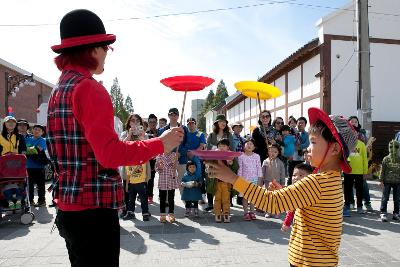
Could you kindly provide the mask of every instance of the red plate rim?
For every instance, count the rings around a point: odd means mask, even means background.
[[[198,91],[202,90],[206,87],[210,86],[215,80],[211,78],[203,76],[189,75],[184,75],[180,76],[176,76],[165,78],[159,81],[162,83],[162,84],[170,88],[175,91]]]
[[[191,150],[192,153],[202,159],[211,160],[227,160],[232,159],[241,155],[243,153],[241,152],[226,151],[210,150]]]

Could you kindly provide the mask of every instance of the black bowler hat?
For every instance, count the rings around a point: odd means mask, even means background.
[[[52,50],[57,53],[61,53],[69,49],[77,47],[92,47],[109,45],[115,42],[116,36],[112,34],[106,34],[105,28],[101,19],[96,14],[91,11],[83,9],[77,9],[66,14],[62,19],[60,23],[60,30],[61,44],[52,46]]]

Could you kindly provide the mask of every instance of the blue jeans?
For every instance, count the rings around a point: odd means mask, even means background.
[[[15,195],[15,199],[18,200],[22,200],[22,190],[19,188],[13,188],[3,191],[3,194],[6,200],[9,201],[13,200],[13,195]]]
[[[135,212],[135,204],[137,195],[139,195],[140,200],[141,204],[142,214],[146,214],[149,213],[148,203],[147,188],[147,183],[146,182],[142,183],[134,184],[129,184],[128,187],[129,196],[129,200],[127,204],[127,211]]]
[[[389,199],[391,190],[393,187],[393,195],[394,209],[393,213],[395,214],[399,214],[400,194],[400,184],[386,183],[384,183],[384,185],[381,203],[380,212],[386,214],[387,212],[387,203]]]

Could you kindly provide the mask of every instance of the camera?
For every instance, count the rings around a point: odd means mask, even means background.
[[[143,126],[139,125],[132,127],[132,134],[135,135],[140,135],[140,134],[143,130]]]

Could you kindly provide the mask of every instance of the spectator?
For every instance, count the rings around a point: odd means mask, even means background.
[[[158,124],[159,129],[160,129],[166,126],[167,124],[167,119],[165,118],[160,118]]]
[[[232,125],[233,135],[234,151],[239,152],[244,152],[244,144],[246,140],[239,134],[241,133],[243,129],[243,125],[239,123],[235,123]]]
[[[275,139],[278,134],[276,130],[272,127],[271,122],[271,113],[267,110],[263,110],[259,115],[258,126],[253,130],[252,135],[252,139],[254,139],[255,145],[255,152],[259,155],[262,163],[267,157],[267,142],[270,144],[275,144],[276,140]]]
[[[6,116],[3,121],[2,132],[1,130],[0,141],[0,155],[3,155],[7,153],[17,153],[21,154],[26,153],[26,147],[25,138],[23,138],[23,136],[19,134],[17,129],[16,126],[17,122],[15,118],[12,116]]]
[[[288,175],[289,175],[287,183],[288,185],[292,184],[292,179],[294,167],[295,166],[306,161],[304,154],[307,150],[310,144],[309,139],[309,135],[307,131],[305,131],[305,128],[307,124],[307,119],[304,117],[299,117],[297,121],[298,139],[297,149],[294,154],[293,162],[289,162],[288,171]]]
[[[27,137],[31,135],[28,133],[29,125],[28,121],[25,119],[19,119],[17,122],[17,126],[19,134],[26,138]]]
[[[184,135],[183,139],[179,146],[178,151],[178,163],[177,167],[178,175],[177,177],[179,186],[181,184],[181,180],[183,176],[186,171],[186,164],[188,160],[187,153],[187,144],[188,140],[187,137],[188,133],[188,129],[187,127],[183,125]],[[160,136],[164,131],[169,129],[173,127],[181,127],[180,123],[178,123],[179,113],[178,109],[176,108],[171,108],[168,113],[168,117],[170,122],[164,127],[160,129],[158,129],[158,136]]]
[[[387,222],[387,203],[389,199],[391,189],[393,188],[393,198],[394,208],[392,220],[399,221],[400,192],[400,143],[392,139],[389,144],[389,155],[385,156],[382,162],[382,167],[380,177],[380,182],[383,189],[380,212],[382,213],[380,215],[382,222]]]
[[[40,207],[46,206],[45,193],[45,166],[47,165],[48,161],[46,154],[46,140],[42,136],[45,130],[44,126],[37,124],[33,126],[33,136],[32,136],[26,138],[27,153],[27,170],[29,178],[28,180],[29,190],[29,201],[34,205]],[[34,202],[34,187],[35,183],[37,185],[38,197],[37,203]]]
[[[153,194],[154,188],[154,180],[156,171],[155,170],[155,158],[154,158],[150,160],[151,176],[147,184],[147,188],[148,202],[149,204],[153,204],[153,200],[154,192]],[[149,139],[156,137],[157,137],[157,118],[154,114],[150,114],[148,118],[149,128],[146,133]]]
[[[227,139],[229,142],[229,150],[233,151],[234,149],[233,141],[233,137],[231,133],[230,132],[230,127],[228,126],[228,122],[226,119],[225,115],[221,114],[219,114],[214,122],[213,127],[213,131],[208,135],[206,143],[206,149],[209,150],[216,150],[217,148],[218,142],[223,139]],[[208,206],[204,210],[209,211],[213,209],[213,195],[209,193],[207,193]]]

